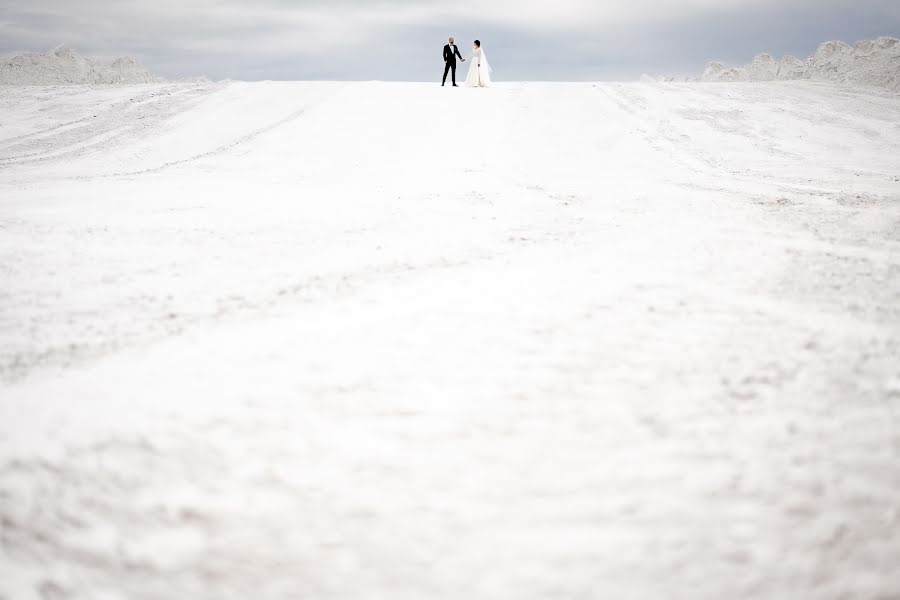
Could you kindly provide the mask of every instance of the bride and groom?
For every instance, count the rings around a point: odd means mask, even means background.
[[[488,87],[491,83],[491,70],[479,40],[475,40],[472,52],[467,58],[472,61],[465,82],[468,87]],[[452,72],[452,81],[453,87],[457,87],[456,78],[457,57],[464,63],[467,59],[461,55],[453,37],[449,37],[449,42],[443,49],[445,64],[442,86],[446,84],[448,73]]]

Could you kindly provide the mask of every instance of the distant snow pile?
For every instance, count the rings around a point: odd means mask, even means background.
[[[67,47],[60,47],[53,51],[45,54],[22,54],[8,60],[0,61],[0,84],[17,85],[61,85],[84,84],[135,84],[157,82],[161,80],[149,72],[136,59],[129,57],[119,58],[107,65],[84,57]]]
[[[861,42],[854,47],[839,41],[831,41],[821,44],[817,50],[804,61],[792,56],[786,56],[777,62],[768,54],[763,53],[755,57],[750,65],[739,67],[728,67],[718,62],[708,62],[699,78],[700,81],[762,81],[807,79],[832,81],[845,84],[886,88],[890,90],[900,91],[900,40],[892,37],[881,37]]]

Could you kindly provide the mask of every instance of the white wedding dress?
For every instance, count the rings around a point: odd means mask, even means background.
[[[491,84],[491,68],[488,62],[485,54],[483,48],[475,48],[469,59],[471,62],[465,84],[470,87],[489,87]]]

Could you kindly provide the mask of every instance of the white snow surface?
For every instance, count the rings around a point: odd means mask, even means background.
[[[107,64],[82,56],[69,47],[61,46],[50,52],[22,54],[6,60],[0,60],[0,84],[13,85],[34,85],[45,86],[49,85],[106,84],[138,84],[159,82],[160,78],[149,72],[139,61],[131,57],[121,57]]]
[[[877,87],[900,92],[900,39],[886,36],[860,42],[852,47],[844,42],[832,41],[822,43],[817,50],[804,61],[789,55],[776,62],[769,54],[763,53],[755,57],[751,64],[741,67],[727,67],[719,62],[709,61],[700,76],[700,81],[760,81],[808,79],[834,82],[849,86]]]
[[[458,598],[877,599],[900,594],[900,97],[804,82],[698,84],[499,84],[489,91],[396,83],[253,83],[0,88],[0,597],[109,599]]]

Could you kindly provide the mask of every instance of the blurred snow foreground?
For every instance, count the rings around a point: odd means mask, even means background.
[[[0,598],[10,599],[646,598],[890,598],[900,593],[900,105],[897,95],[809,82],[706,84],[501,84],[492,90],[442,89],[436,84],[335,83],[155,84],[132,87],[0,87]]]

